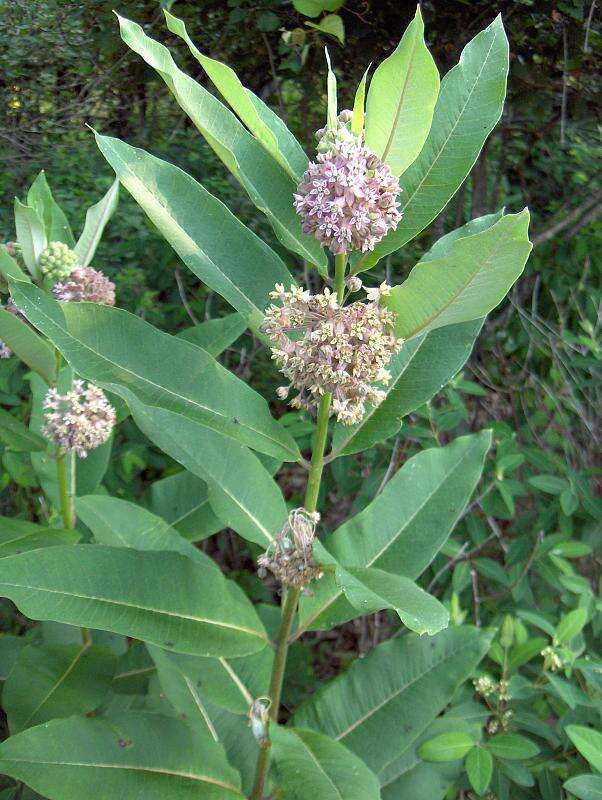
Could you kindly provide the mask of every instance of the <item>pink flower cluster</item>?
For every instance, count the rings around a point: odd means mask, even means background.
[[[369,290],[369,302],[358,301],[343,307],[337,301],[336,296],[326,288],[323,293],[315,295],[294,286],[287,293],[280,284],[270,296],[281,301],[281,306],[271,305],[266,311],[263,328],[273,342],[272,355],[282,372],[290,381],[290,386],[281,387],[277,394],[284,400],[292,387],[300,392],[291,402],[291,406],[315,411],[323,394],[332,393],[331,413],[336,414],[338,421],[349,426],[359,422],[365,413],[366,404],[376,406],[385,398],[384,390],[374,387],[373,383],[385,384],[391,379],[386,367],[393,354],[399,350],[402,341],[393,335],[395,314],[380,305],[380,296],[388,293],[389,287],[382,285],[379,289]]]
[[[73,381],[72,389],[66,395],[60,395],[56,389],[51,388],[45,397],[44,404],[46,418],[43,432],[56,446],[60,453],[75,451],[80,458],[85,458],[89,450],[97,448],[109,439],[116,420],[115,411],[100,388],[91,384],[86,387],[83,381],[78,379]]]
[[[304,233],[314,236],[334,254],[347,253],[353,250],[371,251],[388,231],[396,228],[401,218],[400,204],[396,199],[401,190],[398,180],[387,166],[373,153],[356,141],[336,141],[329,150],[318,154],[316,162],[311,162],[295,195],[295,209],[302,219],[302,229]]]
[[[90,267],[78,267],[73,270],[65,281],[56,283],[52,288],[52,292],[56,300],[76,302],[86,301],[113,306],[115,302],[115,286],[103,273]]]

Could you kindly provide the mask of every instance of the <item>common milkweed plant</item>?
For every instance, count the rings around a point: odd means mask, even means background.
[[[168,30],[182,38],[230,108],[177,67],[169,51],[134,22],[119,18],[123,41],[157,71],[183,110],[270,224],[281,246],[277,252],[237,219],[223,203],[178,167],[117,139],[95,133],[97,144],[118,178],[192,272],[236,310],[223,324],[172,337],[115,305],[114,286],[91,262],[99,236],[116,203],[116,185],[90,212],[77,243],[42,174],[15,209],[17,241],[0,253],[0,265],[9,294],[0,313],[2,356],[19,356],[32,370],[33,410],[29,429],[11,417],[10,440],[18,452],[30,453],[51,511],[46,527],[17,519],[3,520],[0,593],[43,630],[18,651],[2,692],[11,735],[0,745],[0,768],[22,790],[58,800],[154,798],[412,800],[414,780],[444,782],[444,776],[416,741],[427,732],[446,733],[440,717],[490,647],[492,633],[463,623],[448,627],[449,609],[415,583],[444,545],[476,487],[492,437],[486,430],[419,453],[405,462],[371,501],[332,532],[323,523],[328,500],[320,494],[322,473],[337,459],[361,453],[397,434],[404,419],[459,373],[487,316],[521,274],[530,250],[527,211],[486,215],[442,236],[397,286],[371,280],[371,268],[424,230],[461,186],[503,110],[509,49],[500,17],[469,42],[443,82],[425,43],[419,9],[394,52],[361,81],[349,110],[338,109],[336,77],[328,64],[326,120],[308,156],[282,120],[223,64],[198,51],[180,20],[166,12]],[[386,608],[400,617],[398,633],[299,703],[288,701],[285,677],[289,648],[299,637]],[[184,469],[158,483],[147,508],[110,496],[101,487],[114,427],[130,415],[141,431]],[[278,395],[313,422],[312,452],[301,451],[292,429],[272,416],[269,401],[216,360],[233,325],[256,332],[283,376]],[[248,542],[260,576],[280,603],[256,603],[194,543],[227,526]],[[299,463],[308,473],[303,507],[289,508],[275,477],[283,463]],[[478,737],[463,743],[472,784],[483,794],[491,777],[491,756]],[[181,499],[197,510],[184,535],[176,524]],[[313,287],[299,283],[302,263]]]

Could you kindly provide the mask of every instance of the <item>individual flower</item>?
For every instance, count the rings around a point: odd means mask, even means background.
[[[78,258],[77,254],[62,242],[50,242],[41,254],[39,260],[39,266],[41,271],[44,276],[50,283],[54,283],[68,277],[78,264]]]
[[[391,377],[386,368],[393,354],[399,350],[402,341],[393,334],[395,314],[380,305],[378,301],[383,292],[382,287],[374,302],[358,301],[342,307],[327,287],[322,294],[312,295],[303,289],[292,286],[288,293],[280,284],[270,296],[280,301],[280,306],[273,304],[266,311],[263,328],[272,341],[272,356],[291,384],[278,389],[279,398],[286,399],[292,387],[299,392],[291,401],[291,406],[316,411],[323,394],[332,394],[331,414],[336,414],[338,422],[349,425],[359,422],[365,413],[366,405],[378,406],[386,396],[384,391],[372,384],[387,384]]]
[[[13,354],[13,352],[9,346],[2,340],[0,340],[0,359],[6,359],[10,358]]]
[[[268,569],[283,585],[301,588],[308,584],[311,580],[318,579],[322,576],[322,569],[315,561],[313,557],[313,544],[317,524],[320,518],[319,512],[309,512],[302,507],[291,511],[285,524],[275,537],[268,549],[258,560],[260,577],[264,577]]]
[[[91,384],[86,387],[82,380],[74,380],[71,390],[64,395],[60,395],[56,389],[51,388],[44,399],[45,421],[43,432],[56,446],[61,454],[73,451],[81,458],[85,458],[90,450],[97,448],[109,439],[116,420],[115,411],[100,388]]]
[[[56,300],[76,302],[85,301],[113,306],[115,302],[115,285],[101,272],[89,267],[77,267],[68,277],[66,281],[56,283],[51,290]]]
[[[315,161],[311,162],[294,197],[295,208],[302,220],[302,229],[304,233],[314,236],[334,254],[347,253],[353,250],[367,251],[372,250],[388,231],[396,228],[401,218],[400,204],[396,199],[401,190],[398,180],[387,166],[373,153],[361,144],[358,137],[342,137],[340,127],[327,142],[325,152],[319,152]],[[328,136],[327,132],[321,140],[321,146]]]

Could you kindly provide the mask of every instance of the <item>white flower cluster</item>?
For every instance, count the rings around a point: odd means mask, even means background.
[[[378,406],[386,396],[384,391],[375,387],[374,383],[387,384],[391,376],[386,368],[393,354],[398,351],[403,341],[392,334],[396,315],[379,304],[380,297],[389,293],[389,287],[384,283],[380,288],[367,290],[368,302],[360,301],[344,306],[339,304],[335,295],[327,288],[320,294],[312,295],[306,290],[292,286],[289,292],[280,284],[270,296],[280,301],[280,306],[273,304],[266,311],[263,328],[272,340],[272,356],[285,376],[290,380],[290,386],[279,388],[278,393],[282,400],[287,397],[292,387],[299,392],[291,401],[291,406],[315,411],[323,394],[332,393],[331,411],[342,424],[351,425],[361,421],[367,405]]]
[[[82,380],[74,380],[71,391],[61,396],[56,389],[49,389],[44,401],[45,421],[43,432],[56,446],[61,454],[73,451],[81,458],[85,458],[90,450],[97,448],[109,439],[116,420],[115,411],[100,388],[91,384],[86,387]]]

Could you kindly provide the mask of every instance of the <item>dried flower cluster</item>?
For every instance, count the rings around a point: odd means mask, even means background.
[[[50,284],[68,277],[78,264],[78,258],[77,254],[62,242],[50,242],[41,254],[39,260],[39,266],[44,277],[48,279]]]
[[[85,301],[113,306],[115,302],[115,285],[101,272],[89,267],[76,267],[64,282],[56,283],[51,290],[56,300],[76,302]]]
[[[295,195],[295,209],[301,217],[303,232],[314,236],[333,253],[347,253],[353,250],[371,251],[388,231],[396,228],[401,218],[400,204],[396,199],[401,190],[398,180],[387,166],[373,153],[362,145],[361,138],[353,135],[349,126],[351,112],[345,111],[339,115],[337,130],[322,129],[316,133],[319,139],[317,161],[311,162]]]
[[[49,390],[44,401],[44,406],[46,418],[43,432],[57,447],[61,453],[73,451],[81,458],[85,458],[90,450],[97,448],[109,439],[116,420],[115,411],[100,388],[91,384],[86,387],[82,380],[74,380],[71,391],[62,396],[54,389]]]
[[[308,584],[311,580],[318,579],[322,576],[322,569],[315,561],[313,557],[313,544],[316,528],[320,515],[316,512],[309,512],[303,508],[298,508],[290,512],[286,523],[276,536],[267,551],[258,560],[259,568],[258,575],[264,578],[268,569],[283,585],[301,588]]]
[[[266,748],[270,746],[269,737],[269,711],[271,703],[270,699],[261,697],[255,700],[248,711],[249,723],[253,736],[261,748]]]
[[[394,314],[379,304],[380,296],[388,294],[389,288],[384,283],[380,288],[367,290],[368,302],[359,301],[342,307],[327,287],[323,293],[311,296],[308,291],[292,286],[288,293],[280,284],[270,296],[281,301],[281,306],[271,305],[266,311],[263,328],[273,341],[272,356],[292,385],[278,389],[279,396],[284,400],[292,387],[300,393],[291,400],[292,407],[315,410],[324,394],[332,393],[331,413],[336,415],[339,422],[349,425],[359,422],[365,413],[366,403],[377,407],[385,397],[385,392],[371,385],[375,383],[387,384],[391,374],[385,369],[393,354],[399,350],[402,341],[393,335]]]

